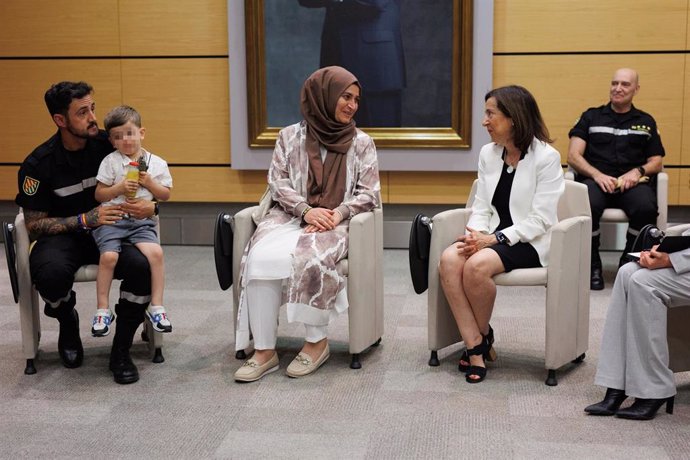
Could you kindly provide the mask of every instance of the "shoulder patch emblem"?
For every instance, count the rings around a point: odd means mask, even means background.
[[[26,175],[22,186],[22,190],[26,195],[30,196],[34,195],[37,191],[40,183],[41,182],[37,180]]]

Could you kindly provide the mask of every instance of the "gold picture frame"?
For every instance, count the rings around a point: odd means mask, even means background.
[[[473,0],[453,0],[453,23],[451,79],[451,121],[449,127],[421,127],[375,128],[363,127],[374,139],[378,148],[422,148],[426,149],[471,148],[472,74]],[[249,146],[255,148],[274,147],[280,127],[268,126],[266,87],[264,23],[264,0],[245,0],[248,123],[249,139]]]

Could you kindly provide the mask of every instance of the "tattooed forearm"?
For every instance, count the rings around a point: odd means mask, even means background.
[[[38,211],[34,211],[25,209],[24,214],[26,226],[31,240],[35,240],[42,236],[49,235],[53,235],[75,231],[79,229],[78,220],[75,216],[69,217],[48,217],[48,213]]]
[[[85,214],[87,226],[93,228],[98,226],[99,224],[99,212],[97,207],[86,213]]]

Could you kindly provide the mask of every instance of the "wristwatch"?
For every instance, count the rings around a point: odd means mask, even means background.
[[[498,231],[494,233],[499,244],[502,244],[509,245],[510,243],[509,239],[500,231]]]
[[[638,168],[637,166],[637,170],[640,172],[641,176],[645,176],[646,174],[645,168],[643,166],[639,166]]]

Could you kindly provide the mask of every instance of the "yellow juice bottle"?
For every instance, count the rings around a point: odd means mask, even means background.
[[[126,174],[126,180],[133,180],[138,182],[139,178],[139,163],[134,161],[129,163],[127,167]],[[133,192],[128,192],[124,195],[128,198],[136,198],[136,190]]]

